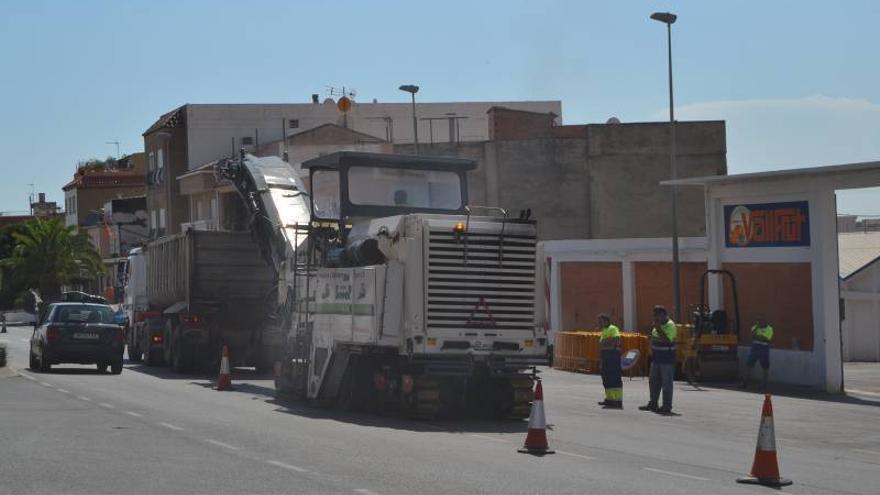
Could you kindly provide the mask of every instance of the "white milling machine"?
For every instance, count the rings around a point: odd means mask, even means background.
[[[251,227],[265,258],[276,271],[279,297],[271,309],[271,330],[283,333],[286,344],[275,363],[276,391],[349,408],[381,409],[393,405],[416,415],[429,417],[465,408],[499,416],[527,416],[532,394],[532,368],[548,363],[546,331],[535,318],[536,284],[536,227],[526,211],[513,220],[501,208],[480,208],[483,216],[471,215],[478,207],[468,207],[466,173],[477,165],[470,160],[339,151],[302,164],[309,172],[309,193],[294,168],[276,157],[258,158],[244,154],[217,167],[219,174],[235,183],[252,216]]]

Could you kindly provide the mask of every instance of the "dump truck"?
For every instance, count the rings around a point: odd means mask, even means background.
[[[266,325],[266,301],[274,300],[274,276],[260,256],[260,252],[248,232],[204,231],[190,229],[184,232],[154,240],[130,255],[126,295],[131,294],[131,319],[127,337],[130,355],[145,355],[152,363],[160,360],[149,355],[151,349],[161,349],[163,361],[179,372],[197,368],[211,368],[218,362],[223,345],[228,345],[232,366],[254,366],[260,370],[270,371],[277,350],[281,348],[280,334],[269,334],[270,326]],[[143,288],[144,300],[135,300],[139,288]]]
[[[423,418],[467,408],[502,416],[528,416],[535,366],[548,364],[546,331],[535,315],[536,223],[525,210],[513,217],[504,209],[468,205],[467,172],[477,166],[472,160],[355,152],[332,153],[303,163],[311,187],[307,190],[298,171],[279,158],[245,155],[219,164],[217,173],[235,184],[251,213],[253,235],[277,277],[278,297],[269,321],[283,336],[283,352],[275,365],[275,384],[278,395],[294,396],[349,409],[398,407]]]

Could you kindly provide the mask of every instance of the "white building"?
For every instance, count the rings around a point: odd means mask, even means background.
[[[880,232],[853,232],[839,234],[838,241],[841,297],[844,301],[844,312],[842,326],[842,352],[844,361],[880,361]]]

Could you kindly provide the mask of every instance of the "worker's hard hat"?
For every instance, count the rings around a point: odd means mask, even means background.
[[[655,314],[660,313],[666,314],[668,313],[666,309],[663,305],[655,305],[653,309],[653,313]]]

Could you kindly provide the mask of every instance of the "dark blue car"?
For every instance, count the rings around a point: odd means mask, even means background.
[[[52,303],[48,309],[46,318],[35,328],[30,343],[30,368],[44,372],[49,371],[52,365],[63,363],[96,364],[99,371],[106,373],[108,366],[113,374],[120,374],[123,367],[123,354],[124,342],[123,327],[116,323],[112,308],[104,304],[76,303]]]

